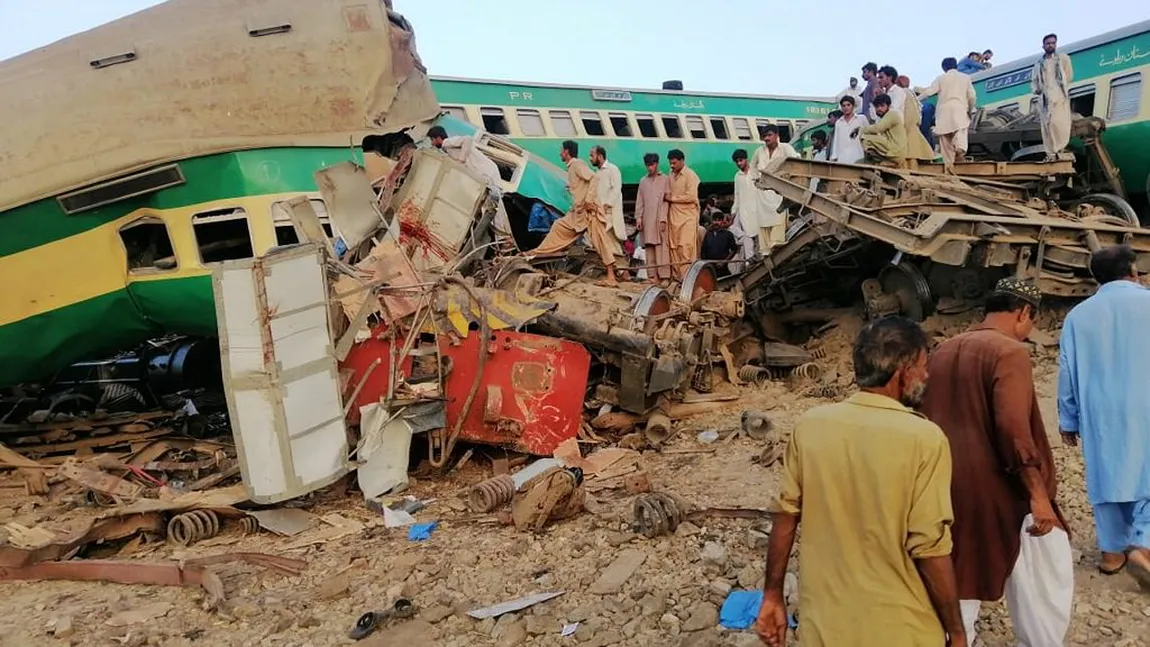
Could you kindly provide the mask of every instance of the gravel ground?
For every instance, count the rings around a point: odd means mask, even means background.
[[[487,463],[476,460],[446,480],[416,482],[410,493],[438,501],[416,515],[419,521],[441,521],[429,542],[409,542],[404,531],[389,529],[352,494],[333,490],[319,496],[312,513],[335,512],[366,524],[361,532],[302,549],[285,550],[293,539],[266,534],[244,537],[228,533],[181,551],[162,544],[136,553],[133,558],[163,560],[234,551],[257,551],[305,559],[310,567],[294,578],[243,564],[219,569],[228,598],[217,611],[201,610],[205,595],[197,589],[66,582],[5,583],[4,614],[0,619],[0,645],[253,645],[316,646],[354,644],[346,635],[357,617],[367,610],[384,608],[397,596],[411,597],[421,609],[415,618],[387,626],[359,645],[478,647],[488,645],[703,646],[759,644],[751,633],[721,631],[717,626],[718,606],[729,589],[761,587],[766,528],[745,520],[716,520],[684,525],[673,535],[648,540],[630,531],[631,498],[621,490],[596,492],[585,513],[534,536],[471,517],[457,503],[456,493],[489,475]],[[766,507],[777,487],[777,467],[765,468],[751,462],[763,449],[762,443],[744,438],[702,446],[694,439],[700,430],[735,428],[744,408],[765,411],[784,435],[802,411],[829,400],[801,396],[812,384],[774,382],[744,389],[738,401],[722,411],[684,421],[670,448],[697,453],[644,453],[640,461],[656,488],[669,490],[700,506]],[[1128,576],[1102,577],[1095,569],[1097,554],[1079,452],[1056,445],[1061,501],[1072,525],[1076,562],[1076,605],[1068,645],[1150,647],[1150,600]],[[16,476],[0,478],[0,522],[15,520],[28,525],[67,512],[65,504],[36,505],[18,496]],[[852,327],[843,322],[824,339],[821,382],[845,390],[851,370],[843,352],[849,345]],[[1056,352],[1040,346],[1036,351],[1036,379],[1049,432],[1057,437],[1054,401]],[[564,595],[520,612],[480,621],[465,616],[468,610],[544,591],[565,591]],[[1002,604],[986,604],[980,623],[980,640],[990,647],[1014,644],[1009,621]],[[616,592],[592,593],[594,583],[617,561],[643,560]],[[962,317],[926,322],[938,337],[962,328]],[[561,637],[563,626],[577,624],[573,636]]]

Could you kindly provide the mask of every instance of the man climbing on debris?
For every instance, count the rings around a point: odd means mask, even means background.
[[[623,209],[623,201],[621,173],[617,166],[608,160],[607,152],[604,147],[596,145],[591,148],[590,155],[591,164],[597,169],[596,173],[599,199],[604,208],[608,223],[618,241],[624,241],[626,237],[626,228]]]
[[[1071,107],[1068,93],[1073,77],[1073,70],[1070,58],[1067,54],[1057,52],[1057,35],[1049,34],[1043,37],[1043,54],[1033,66],[1031,78],[1032,92],[1039,97],[1039,108],[1042,139],[1047,161],[1055,160],[1068,144],[1071,132]]]
[[[486,180],[489,191],[497,206],[493,226],[497,235],[502,238],[511,238],[512,234],[508,215],[502,200],[502,181],[498,167],[494,161],[477,148],[472,137],[461,136],[449,137],[443,126],[432,126],[427,133],[434,148],[441,151],[457,162],[463,164]]]
[[[669,205],[669,233],[672,275],[677,279],[681,280],[691,264],[698,259],[700,206],[698,192],[700,182],[696,173],[686,165],[684,153],[676,148],[668,151],[668,158],[671,169],[668,192],[664,198]]]
[[[1150,344],[1145,333],[1146,322],[1150,320],[1150,292],[1138,283],[1135,250],[1125,245],[1102,249],[1093,253],[1089,269],[1100,286],[1095,294],[1073,308],[1065,319],[1059,341],[1058,413],[1063,443],[1075,447],[1081,438],[1085,463],[1087,497],[1092,505],[1098,546],[1102,554],[1098,570],[1109,576],[1126,569],[1146,591],[1150,591],[1150,459],[1150,402],[1145,389],[1150,377]]]
[[[924,99],[937,94],[938,98],[936,107],[934,132],[938,137],[945,168],[948,173],[954,173],[954,163],[964,161],[968,145],[968,136],[970,117],[976,107],[976,94],[969,76],[957,71],[957,61],[952,57],[943,58],[941,65],[943,72],[921,93],[920,98]]]
[[[644,163],[648,173],[640,180],[636,196],[635,211],[635,222],[642,238],[645,263],[650,282],[662,284],[665,288],[672,276],[668,223],[669,203],[664,199],[670,190],[670,180],[668,176],[661,173],[659,167],[659,155],[652,153],[644,154]]]
[[[864,153],[861,142],[855,132],[861,128],[869,125],[869,121],[862,115],[856,112],[856,103],[853,97],[844,97],[838,102],[843,115],[835,123],[832,139],[830,160],[849,164],[857,163],[864,157]]]
[[[572,196],[572,207],[568,213],[553,223],[551,229],[540,245],[531,254],[537,256],[558,255],[573,245],[585,232],[606,269],[605,283],[612,286],[617,284],[615,272],[617,255],[622,252],[616,237],[609,230],[609,224],[602,205],[599,200],[595,174],[586,163],[578,157],[578,144],[570,139],[561,144],[560,158],[566,164],[568,189]]]
[[[921,412],[941,427],[949,441],[953,466],[951,492],[955,515],[953,556],[966,636],[973,642],[981,601],[997,601],[1005,595],[1017,639],[1023,645],[1062,645],[1069,626],[1073,599],[1073,561],[1067,527],[1056,502],[1057,475],[1034,384],[1029,349],[1023,342],[1031,332],[1041,296],[1035,283],[1007,277],[999,281],[985,303],[985,321],[937,346],[929,362],[929,383]]]
[[[757,149],[750,163],[757,176],[775,172],[787,158],[800,158],[799,154],[789,143],[781,142],[777,126],[770,124],[760,128],[760,135],[764,145]],[[768,190],[766,196],[769,207],[765,213],[760,214],[759,233],[760,252],[766,254],[775,246],[785,243],[786,225],[785,214],[778,210],[783,199],[778,193]]]
[[[906,154],[906,135],[901,115],[892,109],[890,97],[885,94],[880,94],[874,98],[874,108],[879,119],[877,123],[852,131],[851,137],[858,137],[861,141],[867,163],[898,167],[904,166]]]
[[[844,645],[940,645],[967,647],[951,563],[951,455],[943,431],[910,408],[920,403],[927,379],[927,337],[919,325],[902,317],[888,317],[870,324],[860,332],[853,350],[854,371],[860,391],[844,402],[813,408],[797,421],[785,451],[780,488],[767,553],[764,598],[754,629],[768,646],[783,647],[788,619],[783,590],[788,560],[801,521],[803,534],[799,558],[799,616],[803,647],[836,647]]]

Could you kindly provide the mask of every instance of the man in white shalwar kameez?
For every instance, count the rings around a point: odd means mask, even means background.
[[[934,132],[938,137],[946,171],[953,174],[955,161],[963,161],[968,145],[968,134],[970,122],[970,114],[974,111],[976,103],[976,94],[969,76],[957,71],[957,61],[953,56],[942,60],[943,74],[937,77],[919,96],[923,99],[938,94]]]
[[[751,164],[756,178],[760,175],[773,172],[779,168],[785,159],[801,157],[789,143],[780,142],[777,125],[769,124],[759,131],[764,145],[755,151]],[[768,253],[771,248],[784,243],[787,225],[785,215],[778,211],[783,199],[775,191],[764,191],[767,209],[759,214],[759,249],[761,253]]]
[[[1039,97],[1038,108],[1040,112],[1041,131],[1044,149],[1048,160],[1056,159],[1069,143],[1072,117],[1069,96],[1069,87],[1073,79],[1073,72],[1070,57],[1063,53],[1056,53],[1057,39],[1056,34],[1049,34],[1043,38],[1044,55],[1035,63],[1032,71],[1031,82],[1033,94]]]
[[[738,169],[734,177],[734,201],[731,212],[735,219],[735,223],[744,236],[741,240],[743,258],[752,259],[758,254],[759,246],[760,223],[765,219],[770,222],[772,214],[771,203],[765,192],[757,188],[754,183],[758,175],[749,162],[747,151],[739,148],[732,154],[732,159]],[[730,228],[734,231],[735,225]]]
[[[854,98],[848,96],[841,99],[839,103],[842,115],[835,123],[832,136],[830,161],[852,164],[860,162],[864,156],[864,152],[860,138],[856,135],[852,137],[851,133],[869,125],[869,120],[864,116],[856,112],[857,107]]]
[[[427,132],[433,146],[447,155],[452,159],[463,164],[480,175],[485,179],[497,205],[497,211],[492,225],[499,237],[508,237],[512,235],[508,215],[502,200],[502,181],[497,164],[475,146],[475,140],[471,137],[460,136],[448,137],[445,129],[440,126],[434,126]]]
[[[607,215],[608,223],[619,241],[624,241],[627,237],[624,217],[621,173],[617,166],[608,160],[606,150],[601,146],[592,146],[590,153],[590,162],[597,169],[599,197]]]

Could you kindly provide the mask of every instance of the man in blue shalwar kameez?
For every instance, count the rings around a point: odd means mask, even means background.
[[[1093,253],[1090,270],[1100,285],[1097,293],[1071,310],[1065,320],[1060,341],[1060,370],[1058,384],[1058,413],[1063,442],[1075,446],[1081,438],[1086,469],[1087,496],[1093,507],[1098,545],[1103,555],[1099,569],[1110,576],[1126,568],[1145,590],[1150,590],[1150,392],[1150,336],[1145,333],[1150,317],[1150,291],[1138,284],[1135,252],[1128,246],[1114,246]]]

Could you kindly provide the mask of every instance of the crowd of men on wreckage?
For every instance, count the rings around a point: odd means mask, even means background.
[[[699,202],[699,176],[689,167],[683,151],[674,148],[667,153],[670,174],[663,174],[658,153],[646,153],[643,160],[647,173],[639,183],[634,210],[634,228],[630,232],[625,221],[621,174],[602,145],[591,146],[588,164],[580,158],[578,142],[564,141],[558,154],[565,165],[572,206],[566,214],[550,222],[544,240],[529,253],[537,257],[560,256],[582,238],[591,244],[606,270],[604,282],[612,286],[634,269],[638,278],[666,286],[682,277],[695,260],[728,261],[714,265],[719,276],[741,270],[745,261],[757,259],[785,241],[787,224],[778,193],[755,186],[758,176],[775,171],[786,158],[800,157],[794,147],[781,140],[777,126],[767,125],[759,130],[763,144],[751,153],[744,149],[734,151],[734,195],[729,214],[721,211],[714,194]],[[862,76],[867,85],[860,88],[856,77],[839,97],[839,108],[828,115],[831,136],[817,130],[811,135],[813,159],[847,163],[865,163],[905,168],[936,159],[930,140],[936,138],[946,169],[965,158],[971,116],[976,106],[976,94],[968,74],[990,66],[991,50],[982,53],[972,52],[960,62],[953,57],[942,59],[942,73],[927,87],[910,90],[910,81],[891,66],[863,65]],[[1056,52],[1057,36],[1051,33],[1043,38],[1044,55],[1035,63],[1031,88],[1038,97],[1043,141],[1049,159],[1055,158],[1069,143],[1071,115],[1068,92],[1072,74],[1069,56]],[[471,137],[451,137],[438,125],[428,132],[432,145],[484,175],[497,195],[500,179],[497,165],[475,148]],[[493,222],[497,235],[510,238],[510,225],[502,207]],[[920,101],[937,94],[937,107]],[[923,120],[924,105],[929,117]]]

